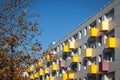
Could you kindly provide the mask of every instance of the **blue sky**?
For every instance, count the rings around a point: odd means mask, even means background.
[[[94,13],[96,13],[99,9],[105,7],[103,6],[109,4],[107,3],[112,1],[110,0],[35,0],[35,3],[32,4],[32,6],[31,10],[36,13],[40,13],[41,16],[40,17],[39,21],[41,29],[43,29],[43,33],[42,34],[39,38],[39,39],[42,44],[43,49],[42,51],[46,50],[47,49],[49,44],[54,41],[58,41],[60,39],[66,34],[71,31],[75,28],[82,22]]]

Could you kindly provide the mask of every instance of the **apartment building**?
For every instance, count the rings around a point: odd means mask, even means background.
[[[40,59],[40,61],[33,66],[29,67],[30,78],[34,80],[120,80],[120,33],[120,0],[113,0],[112,2],[95,14],[87,20],[81,24],[68,34],[58,41],[50,46],[41,56]],[[36,67],[40,67],[36,70],[35,71],[33,70],[37,68]]]

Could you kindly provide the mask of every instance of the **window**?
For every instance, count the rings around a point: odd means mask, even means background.
[[[77,52],[77,48],[73,50],[74,54],[78,53]]]
[[[87,32],[87,27],[85,27],[84,30],[84,36],[86,36]]]
[[[62,50],[62,43],[60,46],[60,50]]]
[[[59,76],[59,72],[58,70],[56,76],[58,77]]]
[[[108,80],[115,80],[115,72],[111,72],[107,74],[108,78]]]
[[[111,62],[115,61],[115,54],[114,50],[110,50],[110,51],[105,53],[103,56],[104,60],[106,61],[110,61]]]
[[[54,51],[52,52],[56,53],[57,52],[57,48],[54,48]]]
[[[114,29],[113,29],[108,33],[106,34],[108,38],[109,37],[115,37],[114,32],[115,34]]]
[[[106,14],[105,15],[107,19],[107,20],[112,21],[114,18],[114,9],[111,10]]]
[[[90,28],[98,27],[96,26],[96,24],[97,26],[96,21],[94,21],[94,22],[90,24]]]
[[[82,53],[81,45],[78,49],[78,54],[81,55]]]
[[[97,45],[100,46],[102,45],[102,36],[99,36],[97,39]]]
[[[87,67],[87,60],[84,60],[83,65],[83,69],[86,69]]]
[[[78,34],[77,33],[72,37],[76,40],[77,40]]]
[[[88,44],[89,48],[96,48],[96,39],[92,39]]]
[[[81,39],[82,31],[81,31],[79,32],[78,33],[78,38]]]
[[[91,63],[94,64],[98,63],[96,61],[96,57],[95,57],[91,59]]]
[[[87,47],[87,44],[85,42],[84,49],[88,48]]]
[[[59,52],[60,48],[59,50],[59,45],[57,48],[57,52]]]
[[[78,68],[80,72],[81,69],[81,61],[78,66],[80,66]]]
[[[87,80],[85,76],[84,80]]]
[[[102,60],[102,55],[99,55],[98,58],[98,62],[101,62]]]
[[[106,44],[106,42],[107,36],[105,35],[102,37],[104,38],[103,43]]]

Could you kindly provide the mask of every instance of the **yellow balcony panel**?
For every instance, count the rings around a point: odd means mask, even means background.
[[[49,62],[51,61],[50,56],[51,55],[47,55],[46,57],[46,61]]]
[[[48,78],[47,76],[46,80],[50,80],[49,76]]]
[[[75,79],[75,73],[73,72],[69,72],[68,74],[68,78],[71,79]]]
[[[50,68],[45,68],[45,74],[49,74],[50,72]]]
[[[109,21],[105,20],[107,21],[101,21],[99,24],[99,31],[102,32],[109,30]]]
[[[62,76],[62,80],[67,80],[68,78],[68,77],[67,73],[63,73]]]
[[[73,55],[72,58],[72,62],[79,62],[79,56],[77,55]]]
[[[98,69],[97,65],[93,64],[91,65],[89,65],[88,68],[88,73],[91,74],[97,74],[98,73]]]
[[[38,68],[39,68],[39,64],[37,63],[35,63],[35,67]]]
[[[39,61],[38,64],[41,68],[43,66],[43,62]]]
[[[69,42],[68,47],[69,45],[69,49],[75,49],[77,45],[77,43],[75,42]]]
[[[106,48],[115,48],[116,46],[116,39],[112,37],[110,37],[106,39]]]
[[[39,77],[38,73],[35,73],[33,74],[34,78],[38,78]]]
[[[93,57],[93,49],[91,48],[86,48],[85,51],[84,55],[86,55],[83,57],[89,58]]]
[[[34,67],[32,66],[28,68],[28,72],[32,72],[34,69]]]
[[[30,79],[34,79],[34,75],[32,73],[30,76]]]
[[[42,69],[40,69],[39,74],[41,76],[45,75],[44,74],[44,70]]]
[[[54,77],[50,77],[50,80],[56,80],[56,78]]]
[[[58,65],[57,64],[53,64],[52,67],[53,72],[54,71],[58,70]]]
[[[69,52],[69,46],[68,45],[64,45],[63,48],[63,52],[65,53]]]
[[[97,28],[91,28],[89,31],[89,37],[97,37]]]

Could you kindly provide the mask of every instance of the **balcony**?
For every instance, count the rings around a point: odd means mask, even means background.
[[[84,57],[89,58],[93,57],[93,49],[91,48],[86,48],[85,50]]]
[[[50,74],[50,68],[45,68],[45,74]]]
[[[43,66],[43,62],[39,61],[38,63],[39,67],[42,67]]]
[[[98,69],[97,65],[93,64],[91,65],[89,65],[88,68],[88,73],[91,74],[97,74],[98,73]]]
[[[60,63],[60,67],[65,68],[66,66],[66,61],[65,60],[61,60]]]
[[[35,67],[38,68],[39,68],[39,66],[38,61],[36,64],[35,62]]]
[[[50,59],[50,55],[47,55],[46,57],[46,61],[48,62],[52,61]]]
[[[34,78],[38,78],[39,76],[37,72],[33,74]]]
[[[68,78],[71,79],[75,79],[75,73],[73,72],[69,72],[68,74]]]
[[[56,60],[57,56],[56,58],[56,54],[50,54],[51,60],[52,61]]]
[[[53,72],[54,71],[58,70],[58,65],[57,64],[53,64],[52,67]]]
[[[69,46],[68,45],[64,45],[63,47],[63,51],[64,53],[68,53],[69,51]]]
[[[97,28],[91,28],[89,31],[89,37],[97,37]]]
[[[77,62],[75,63],[79,62],[79,56],[77,55],[73,55],[72,58],[72,62]]]
[[[115,48],[116,46],[116,38],[110,37],[106,39],[106,48]]]
[[[103,61],[99,63],[99,71],[101,72],[105,72],[109,71],[109,62],[105,61]]]
[[[44,74],[44,70],[40,69],[39,74],[41,76],[45,75]]]
[[[50,80],[50,78],[48,77],[44,80]]]
[[[48,80],[56,80],[56,78],[54,77],[50,77],[50,79]]]
[[[75,43],[77,42],[69,42],[68,45],[69,45],[69,49],[75,49],[77,44]]]
[[[32,66],[28,68],[28,72],[32,72],[34,69],[34,67]]]
[[[68,77],[67,73],[63,73],[62,76],[62,80],[67,80],[68,78]]]
[[[34,75],[32,73],[30,76],[30,79],[34,79]]]
[[[99,30],[100,32],[104,32],[109,30],[109,21],[105,20],[107,21],[101,21],[99,24]]]

